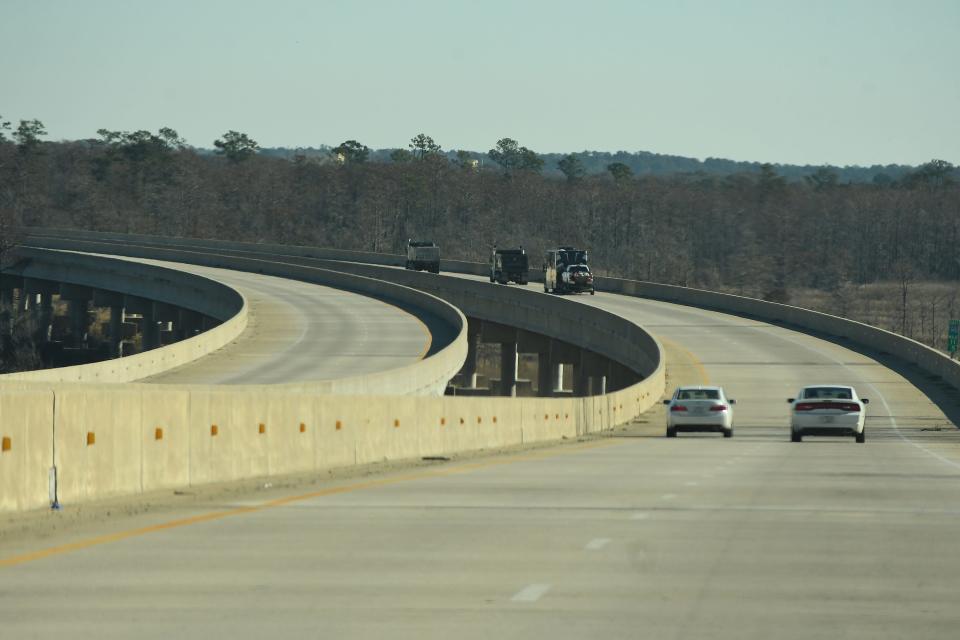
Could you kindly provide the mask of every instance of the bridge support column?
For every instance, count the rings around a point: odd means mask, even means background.
[[[179,309],[177,319],[175,322],[176,331],[175,332],[178,340],[184,340],[192,337],[201,331],[202,327],[202,318],[199,313],[186,309]]]
[[[24,290],[28,296],[32,296],[30,305],[33,309],[33,315],[36,326],[36,338],[40,341],[45,342],[49,340],[50,323],[52,318],[52,310],[53,295],[59,292],[59,283],[31,278],[24,278]],[[39,303],[35,305],[31,303],[37,300],[39,294]]]
[[[552,387],[554,394],[560,393],[564,392],[564,363],[558,363],[552,366],[553,383]]]
[[[30,302],[30,295],[26,291],[25,287],[21,286],[18,291],[17,303],[16,308],[18,317],[22,317],[28,310],[32,306]]]
[[[158,345],[157,324],[154,314],[154,308],[153,301],[135,296],[125,295],[124,300],[125,314],[137,314],[141,315],[140,329],[141,337],[141,351],[146,351],[154,348]]]
[[[462,369],[463,378],[468,388],[475,389],[477,385],[478,350],[482,328],[482,321],[469,319],[467,336],[468,342],[468,348],[465,362]]]
[[[600,395],[606,394],[607,384],[607,376],[591,376],[590,381],[591,392]]]
[[[517,342],[503,342],[501,345],[501,395],[508,397],[516,397],[517,385],[517,369],[519,352]]]
[[[556,360],[556,353],[559,342],[543,334],[533,333],[523,330],[519,330],[517,336],[518,348],[520,353],[537,353],[537,396],[542,397],[553,397],[554,393],[554,364]]]
[[[576,378],[581,389],[588,395],[601,395],[606,393],[609,373],[612,364],[610,360],[590,352],[583,351],[581,356],[580,362],[576,372]]]
[[[110,355],[114,358],[122,357],[122,341],[124,337],[124,295],[116,292],[94,289],[92,293],[92,306],[110,309],[109,332]]]
[[[12,319],[14,311],[14,307],[13,288],[2,288],[0,291],[0,336],[5,336],[10,334],[12,329]]]
[[[501,349],[500,386],[500,395],[511,397],[515,397],[517,390],[517,374],[519,330],[517,328],[493,322],[484,321],[480,328],[480,340],[490,343],[499,342]]]
[[[177,323],[179,319],[179,309],[166,303],[154,302],[153,306],[154,312],[154,318],[157,325],[157,346],[169,344],[177,340],[175,332],[178,328]]]
[[[68,301],[68,309],[71,331],[71,346],[78,347],[83,343],[85,334],[87,333],[89,321],[88,304],[93,298],[93,291],[88,287],[65,283],[60,283],[60,299]]]
[[[581,364],[574,367],[574,384],[573,395],[579,397],[591,395],[590,377],[587,373],[586,368]]]
[[[152,308],[142,314],[142,323],[141,327],[142,335],[142,346],[144,351],[151,350],[159,346],[159,329],[157,321]]]
[[[123,332],[124,310],[122,306],[111,306],[110,311],[109,330],[110,354],[112,358],[123,357],[121,345],[123,338]]]
[[[538,397],[553,397],[556,385],[555,377],[556,373],[556,367],[552,362],[551,356],[549,352],[546,353],[538,353]]]

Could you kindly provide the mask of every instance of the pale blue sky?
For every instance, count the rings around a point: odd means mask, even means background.
[[[40,118],[54,139],[93,137],[98,128],[128,130],[173,127],[193,145],[207,147],[228,128],[246,132],[264,146],[320,146],[354,138],[372,147],[401,147],[422,130],[444,147],[485,151],[506,135],[537,151],[623,150],[789,163],[833,164],[920,163],[935,157],[960,164],[960,0],[631,1],[594,1],[285,0],[234,2],[219,0],[0,0],[0,113],[7,119]]]

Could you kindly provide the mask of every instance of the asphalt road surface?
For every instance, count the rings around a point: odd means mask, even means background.
[[[662,339],[670,355],[669,385],[703,382],[723,385],[736,400],[735,438],[693,434],[666,440],[661,406],[611,438],[331,483],[318,488],[272,490],[129,517],[112,518],[92,529],[60,528],[44,538],[8,536],[0,539],[0,636],[14,638],[197,638],[220,637],[403,638],[956,638],[960,624],[960,434],[938,406],[899,373],[841,346],[764,323],[697,309],[600,293],[570,300],[604,307],[637,320]],[[849,438],[807,438],[799,444],[789,442],[786,398],[806,383],[850,383],[869,399],[866,445]]]
[[[314,284],[264,275],[192,265],[144,259],[140,261],[198,274],[221,282],[241,292],[249,303],[249,322],[246,331],[232,343],[201,359],[141,381],[155,383],[196,384],[267,384],[323,380],[356,376],[401,367],[423,358],[431,347],[431,333],[424,321],[411,313],[371,297]]]

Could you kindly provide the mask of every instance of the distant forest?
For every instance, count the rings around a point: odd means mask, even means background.
[[[664,176],[682,174],[694,175],[723,176],[746,173],[758,173],[765,163],[728,160],[720,158],[700,159],[641,151],[634,152],[622,151],[613,152],[583,151],[570,154],[550,153],[537,153],[538,157],[543,161],[543,175],[558,177],[564,175],[557,163],[569,154],[580,162],[586,175],[601,175],[607,173],[609,164],[620,163],[628,167],[635,176]],[[899,180],[918,168],[907,165],[873,165],[868,167],[850,166],[771,164],[779,175],[792,182],[801,181],[823,169],[833,172],[840,183],[863,183],[888,184]],[[298,156],[323,159],[329,158],[332,147],[322,146],[299,148],[265,148],[260,151],[264,155],[291,160]],[[402,149],[372,149],[368,159],[373,162],[391,162],[391,156]],[[485,152],[465,151],[466,155],[484,165],[491,161]],[[456,151],[448,151],[443,153],[452,162],[459,158]]]
[[[795,291],[811,289],[834,293],[878,281],[901,283],[903,299],[899,330],[909,333],[907,283],[923,281],[956,281],[960,276],[960,175],[952,164],[937,160],[876,181],[846,183],[839,171],[821,166],[800,180],[788,180],[781,167],[765,165],[725,174],[702,171],[655,175],[634,170],[624,156],[591,154],[590,163],[573,154],[551,161],[510,139],[502,139],[483,157],[467,152],[446,153],[428,136],[420,133],[405,150],[393,150],[386,159],[352,139],[321,154],[272,154],[261,150],[250,136],[232,130],[216,141],[212,152],[193,150],[172,130],[126,132],[101,130],[96,139],[46,143],[42,122],[22,121],[17,129],[0,121],[0,248],[9,244],[12,226],[31,225],[284,243],[401,253],[408,237],[438,241],[445,257],[485,261],[491,245],[524,245],[536,259],[544,249],[562,244],[589,248],[594,269],[600,274],[728,291],[789,303]],[[606,163],[602,173],[587,168]]]

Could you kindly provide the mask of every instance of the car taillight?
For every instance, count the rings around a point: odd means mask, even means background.
[[[808,411],[817,409],[838,410],[849,412],[861,412],[860,404],[854,403],[828,402],[814,403],[802,402],[795,404],[795,411]]]
[[[670,409],[671,412],[683,412],[688,411],[686,407],[682,405],[672,405]]]
[[[728,409],[727,405],[721,404],[717,405],[714,405],[710,407],[710,411],[724,411]]]

